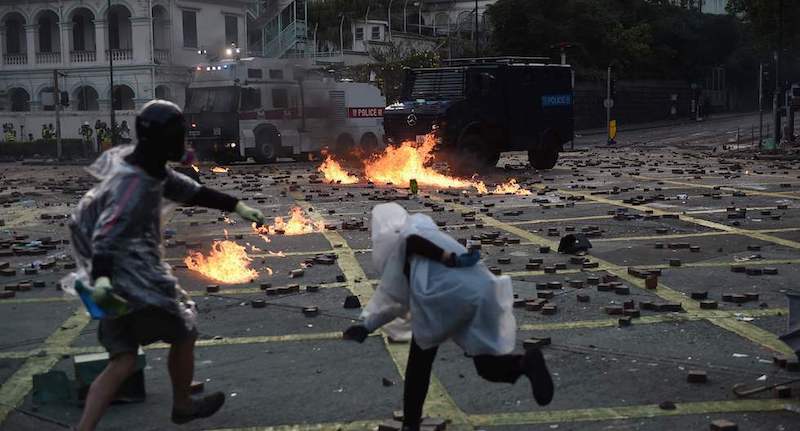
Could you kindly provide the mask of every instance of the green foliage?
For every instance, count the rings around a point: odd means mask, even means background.
[[[347,78],[366,83],[374,73],[375,82],[382,90],[387,99],[387,103],[392,103],[399,98],[405,74],[404,69],[409,68],[418,68],[437,67],[440,63],[439,55],[432,51],[402,51],[395,46],[386,51],[376,52],[371,55],[378,61],[375,63],[343,67],[337,65],[333,68],[339,78]]]
[[[747,37],[746,29],[734,16],[718,16],[702,14],[697,9],[697,2],[686,0],[684,5],[674,5],[672,1],[662,0],[499,0],[487,10],[494,29],[492,45],[496,55],[557,56],[558,52],[553,46],[566,41],[575,45],[567,52],[570,61],[582,76],[600,75],[611,64],[625,79],[644,79],[648,78],[700,80],[709,68],[726,65],[731,58],[742,58],[747,50],[739,46]]]

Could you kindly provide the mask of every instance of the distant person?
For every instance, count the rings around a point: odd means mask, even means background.
[[[69,223],[72,236],[73,254],[79,270],[63,281],[64,290],[72,291],[70,281],[78,280],[84,286],[91,286],[91,302],[83,298],[88,310],[99,320],[98,339],[109,355],[110,361],[90,386],[78,430],[84,431],[94,430],[122,384],[136,370],[136,355],[140,346],[162,341],[170,344],[167,366],[172,384],[172,423],[180,424],[211,416],[221,408],[226,398],[221,391],[196,399],[190,397],[194,366],[194,349],[197,333],[195,325],[196,308],[162,259],[161,246],[161,217],[164,200],[234,212],[247,221],[264,223],[264,215],[230,195],[205,187],[168,167],[167,162],[183,160],[186,154],[184,145],[185,123],[181,109],[170,101],[154,100],[146,104],[136,118],[137,145],[116,147],[102,154],[88,171],[101,181],[81,199]]]
[[[528,349],[524,355],[511,354],[515,347],[516,324],[513,312],[513,290],[509,276],[495,277],[481,261],[478,250],[469,251],[454,239],[440,230],[429,216],[422,214],[409,215],[398,203],[377,205],[372,212],[372,262],[381,273],[380,284],[362,314],[363,323],[348,328],[343,335],[344,339],[363,342],[370,333],[399,318],[409,318],[411,327],[411,343],[406,370],[403,400],[403,431],[418,431],[434,362],[439,345],[451,338],[473,360],[477,373],[487,381],[513,384],[523,375],[530,380],[534,397],[539,405],[549,405],[553,396],[553,383],[542,353],[536,348]]]

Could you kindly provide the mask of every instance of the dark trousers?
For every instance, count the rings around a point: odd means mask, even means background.
[[[420,425],[424,403],[429,387],[433,363],[439,347],[434,347],[424,351],[412,338],[406,370],[403,401],[404,415],[404,430],[413,431],[418,430]],[[490,382],[507,383],[513,384],[522,374],[521,363],[522,355],[505,355],[499,356],[485,355],[473,356],[474,365],[479,376]]]

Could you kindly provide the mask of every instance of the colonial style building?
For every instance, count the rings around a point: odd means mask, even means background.
[[[93,125],[97,118],[108,123],[112,104],[117,113],[118,121],[127,120],[130,125],[136,109],[152,98],[165,98],[183,105],[192,70],[198,65],[226,56],[247,52],[246,26],[249,0],[110,0],[91,0],[0,0],[0,124],[13,123],[19,137],[21,126],[26,136],[30,133],[39,138],[42,125],[54,122],[53,110],[58,99],[54,94],[54,71],[58,71],[60,91],[67,96],[69,105],[62,109],[62,136],[77,139],[80,125],[87,121]],[[111,89],[109,59],[113,62],[114,85]]]

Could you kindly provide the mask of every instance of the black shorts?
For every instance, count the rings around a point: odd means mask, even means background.
[[[160,341],[170,344],[180,343],[190,339],[196,338],[197,334],[196,328],[188,328],[186,322],[180,317],[166,311],[156,308],[146,308],[115,319],[104,319],[100,321],[98,332],[98,339],[100,343],[107,351],[112,358],[123,353],[136,353],[140,346],[145,346]]]

